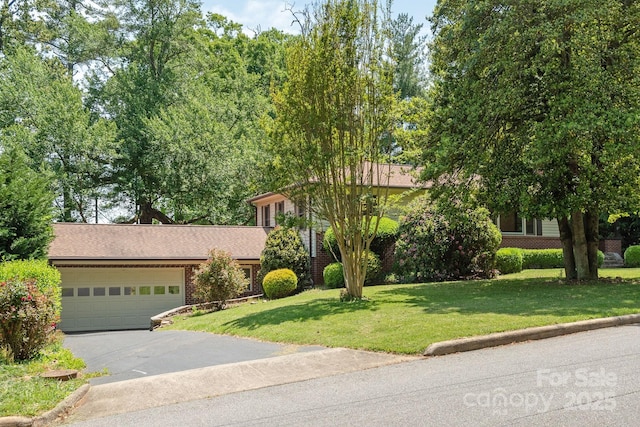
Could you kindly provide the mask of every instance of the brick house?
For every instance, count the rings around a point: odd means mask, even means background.
[[[49,251],[49,262],[62,273],[62,316],[60,328],[65,331],[109,330],[122,329],[148,328],[150,317],[159,313],[182,305],[194,303],[193,294],[193,274],[197,267],[207,259],[209,251],[213,248],[228,251],[244,270],[251,283],[246,295],[262,294],[262,290],[256,279],[260,261],[260,255],[270,229],[261,227],[162,225],[89,224],[71,223],[55,223],[54,228],[55,237]]]

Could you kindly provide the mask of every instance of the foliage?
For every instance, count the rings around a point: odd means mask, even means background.
[[[323,271],[323,278],[325,287],[331,289],[344,287],[344,276],[342,263],[338,262],[334,262],[326,266]]]
[[[260,258],[261,268],[258,277],[258,282],[262,282],[268,272],[278,269],[286,268],[295,272],[298,280],[298,291],[311,284],[310,264],[309,255],[302,241],[299,231],[293,228],[275,227],[268,235]]]
[[[365,253],[367,266],[365,280],[365,285],[372,285],[377,284],[380,282],[382,270],[382,265],[380,259],[377,254],[372,251],[367,251],[366,255]]]
[[[396,123],[396,98],[393,91],[392,72],[387,61],[389,10],[379,11],[377,2],[368,0],[328,0],[297,16],[302,28],[301,35],[293,40],[287,51],[286,65],[288,78],[274,95],[275,121],[271,131],[270,152],[273,156],[274,189],[287,188],[291,200],[303,195],[310,197],[309,205],[317,217],[327,220],[335,233],[344,266],[346,287],[349,294],[360,299],[365,278],[363,256],[373,237],[363,238],[363,230],[368,230],[386,203],[389,177],[388,156],[383,153],[385,142],[392,138]]]
[[[523,268],[523,251],[519,248],[500,248],[496,254],[496,269],[502,274],[509,274],[521,272]]]
[[[50,190],[50,181],[46,174],[33,171],[29,168],[27,158],[20,149],[14,146],[8,146],[3,149],[0,145],[0,260],[40,258],[45,258],[47,254],[49,245],[53,237],[53,232],[51,224],[53,195]]]
[[[523,217],[558,218],[568,278],[597,279],[598,219],[601,213],[636,210],[639,205],[640,139],[640,40],[639,34],[640,3],[624,0],[507,2],[491,0],[481,2],[440,1],[431,19],[434,35],[431,51],[433,120],[424,152],[426,167],[424,177],[439,185],[444,183],[459,195],[472,194],[494,212],[518,211]]]
[[[61,276],[59,270],[52,266],[50,266],[46,260],[20,260],[0,263],[0,281],[6,281],[13,279],[20,281],[32,281],[42,293],[49,295],[53,304],[54,308],[58,313],[61,309]]]
[[[12,363],[8,360],[3,360],[0,354],[0,413],[0,417],[13,416],[21,416],[30,417],[39,415],[52,409],[70,394],[86,382],[88,377],[86,374],[79,378],[53,384],[50,379],[40,377],[41,374],[51,370],[64,369],[72,369],[80,371],[85,368],[85,364],[81,359],[74,357],[70,350],[63,347],[63,335],[60,331],[52,336],[53,342],[40,351],[38,357],[17,363]]]
[[[394,243],[399,231],[399,223],[396,221],[387,217],[381,217],[378,222],[378,226],[374,236],[375,221],[375,217],[369,227],[369,236],[373,235],[373,239],[370,244],[370,250],[381,258],[383,258],[387,249]],[[324,234],[322,243],[324,250],[330,253],[337,261],[341,260],[340,252],[335,234],[330,226]]]
[[[394,88],[399,95],[400,99],[406,99],[421,95],[424,90],[425,83],[424,62],[424,53],[426,36],[420,34],[423,24],[413,24],[413,17],[405,13],[400,13],[391,25],[391,38],[392,42],[391,47],[391,53],[394,64]]]
[[[55,303],[58,290],[53,288],[40,289],[33,280],[27,281],[15,279],[0,282],[0,346],[8,349],[15,360],[27,360],[36,356],[40,350],[48,344],[51,336],[55,329],[55,325],[59,318],[59,311]]]
[[[625,266],[630,267],[640,267],[640,246],[636,245],[637,246],[631,246],[625,250],[624,255]]]
[[[640,269],[604,269],[601,274],[611,278],[568,287],[561,279],[563,270],[528,270],[520,274],[500,276],[500,279],[441,283],[386,285],[367,288],[367,299],[344,305],[337,301],[340,289],[306,291],[286,299],[270,301],[260,304],[247,304],[228,310],[195,318],[177,319],[169,328],[212,332],[294,344],[308,344],[420,355],[429,344],[452,339],[575,321],[637,313],[640,308],[638,300]],[[624,280],[612,279],[620,276],[628,277]]]
[[[236,261],[232,259],[229,253],[214,248],[209,253],[209,258],[206,263],[202,264],[195,273],[194,284],[195,286],[194,297],[203,302],[218,302],[219,308],[222,308],[227,300],[235,298],[242,294],[248,286],[248,282],[244,272],[240,267]]]
[[[441,203],[435,204],[425,197],[414,200],[407,215],[401,220],[400,235],[396,244],[395,260],[397,273],[405,280],[414,281],[434,280],[438,281],[474,277],[492,277],[495,266],[495,255],[501,241],[501,234],[491,220],[488,210],[481,208],[472,208],[457,202],[450,204]]]
[[[94,210],[96,198],[106,192],[109,184],[111,165],[115,157],[115,126],[109,120],[93,117],[83,104],[83,94],[57,60],[42,60],[29,49],[21,48],[0,59],[0,129],[2,133],[0,146],[14,145],[22,148],[29,158],[28,165],[40,174],[45,167],[53,182],[45,186],[54,190],[58,219],[66,222],[95,220]]]
[[[561,268],[564,266],[563,251],[560,249],[522,249],[523,261],[523,269],[538,269]],[[604,255],[601,251],[597,251],[597,260],[598,266],[601,266],[604,261]]]
[[[262,285],[266,296],[270,299],[277,299],[286,297],[292,294],[296,290],[298,283],[296,273],[289,269],[277,269],[269,272],[264,278]]]

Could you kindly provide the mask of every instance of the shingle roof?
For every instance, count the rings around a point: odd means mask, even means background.
[[[235,260],[258,260],[264,247],[269,228],[234,226],[159,225],[93,224],[71,223],[54,223],[55,237],[49,249],[49,259],[53,261],[66,260],[206,260],[210,249],[215,248],[229,252]]]

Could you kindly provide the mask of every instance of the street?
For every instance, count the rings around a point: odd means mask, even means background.
[[[540,426],[622,426],[637,425],[640,418],[640,324],[587,332],[520,344],[407,362],[368,370],[242,392],[90,420],[72,425],[83,426],[252,426],[256,425],[371,426],[441,425],[446,426],[495,425]]]

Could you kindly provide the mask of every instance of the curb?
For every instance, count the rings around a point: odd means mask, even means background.
[[[426,349],[423,354],[425,356],[436,356],[475,350],[526,341],[537,340],[592,330],[631,324],[640,323],[640,314],[633,314],[628,315],[566,323],[539,327],[535,327],[512,331],[491,334],[483,336],[450,340],[431,344]]]
[[[32,427],[45,426],[51,424],[60,417],[65,415],[72,410],[75,405],[87,394],[91,386],[88,384],[84,384],[57,405],[52,410],[48,411],[41,415],[31,418],[18,416],[0,417],[0,427]]]

